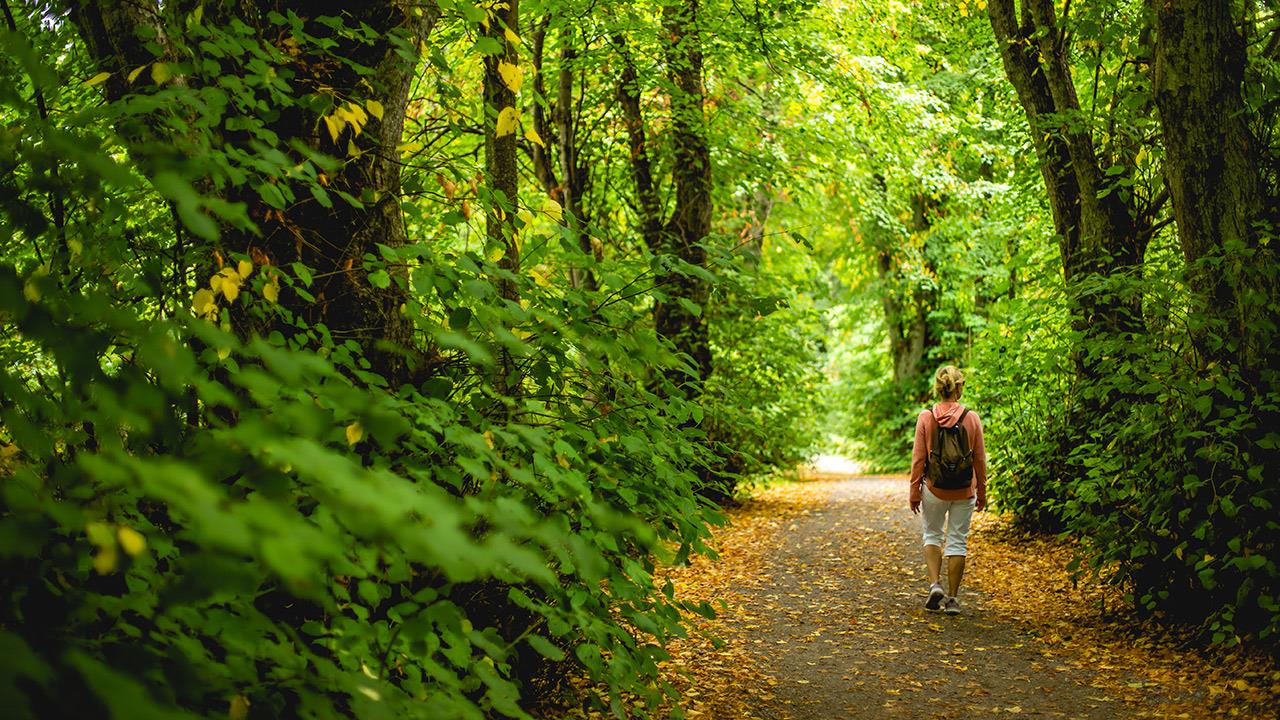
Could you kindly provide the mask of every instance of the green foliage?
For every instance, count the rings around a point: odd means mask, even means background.
[[[732,288],[737,296],[718,303],[712,326],[717,367],[702,402],[708,417],[707,431],[723,464],[718,469],[730,478],[763,473],[772,468],[790,468],[806,459],[821,436],[825,409],[819,396],[823,386],[822,363],[826,326],[821,312],[814,305],[814,287],[804,288],[802,276],[792,284],[780,271],[777,278],[758,272],[741,276],[736,284],[725,283],[724,293]],[[788,248],[771,248],[765,251],[765,261],[787,256]],[[735,486],[727,484],[718,492],[731,497]],[[803,265],[795,270],[806,272],[812,269]]]
[[[241,6],[217,3],[145,16],[129,67],[101,71],[74,12],[21,6],[0,69],[0,480],[0,588],[0,700],[13,716],[517,718],[578,675],[592,682],[584,703],[629,717],[677,700],[656,672],[667,640],[685,635],[688,616],[709,614],[653,580],[657,567],[699,554],[719,511],[705,498],[744,475],[800,460],[814,437],[821,334],[806,253],[790,239],[769,245],[748,270],[734,240],[742,216],[717,214],[709,268],[686,265],[642,245],[624,184],[632,173],[616,111],[612,44],[545,56],[596,79],[578,89],[579,151],[594,161],[595,182],[572,218],[555,187],[503,198],[488,190],[483,159],[486,109],[480,99],[483,8],[454,2],[381,16],[375,3],[329,18],[270,12],[240,17]],[[711,320],[717,372],[696,395],[684,388],[690,360],[652,325],[653,302],[674,297],[653,279],[674,266],[711,284],[711,301],[686,309]],[[590,15],[602,36],[623,35],[639,50],[646,105],[661,126],[662,67],[643,64],[662,52],[661,22],[647,10]],[[713,123],[730,178],[717,184],[718,202],[733,207],[766,164],[780,181],[789,174],[784,158],[739,164],[749,127]],[[766,77],[747,25],[708,45],[716,63]],[[548,45],[573,43],[576,3],[559,3],[545,26]],[[402,105],[391,95],[398,57],[418,75]],[[485,244],[485,225],[514,217],[509,248]],[[670,173],[675,160],[666,141],[654,143],[657,175]],[[387,138],[382,124],[404,109],[405,133]],[[432,20],[431,43],[417,44],[410,25]],[[549,105],[549,95],[525,82],[525,103]],[[520,34],[523,61],[530,61],[536,26]],[[760,106],[750,97],[727,111],[747,116]],[[533,151],[525,109],[521,152]]]
[[[709,614],[653,580],[659,566],[699,553],[739,480],[800,462],[818,443],[843,444],[871,468],[903,469],[934,367],[954,361],[970,373],[965,400],[985,417],[994,501],[1025,525],[1081,537],[1080,570],[1126,586],[1139,608],[1204,624],[1216,641],[1276,637],[1280,615],[1275,476],[1279,395],[1273,348],[1245,363],[1239,335],[1275,339],[1273,238],[1207,258],[1205,266],[1247,288],[1235,318],[1190,286],[1161,187],[1165,149],[1152,117],[1140,4],[1084,3],[1070,14],[1083,110],[1053,118],[1054,129],[1083,129],[1111,159],[1106,188],[1151,217],[1150,246],[1134,270],[1067,281],[1030,135],[983,15],[972,2],[700,4],[704,136],[712,165],[693,182],[673,135],[674,108],[696,107],[672,79],[670,17],[647,3],[523,2],[523,24],[502,35],[518,64],[497,69],[517,106],[485,106],[485,60],[504,51],[484,6],[453,1],[427,4],[359,3],[330,18],[242,3],[163,4],[129,32],[97,37],[85,13],[136,9],[135,3],[19,4],[0,59],[0,686],[0,704],[16,717],[520,717],[578,676],[592,683],[584,703],[625,718],[679,702],[656,669],[691,614]],[[1275,63],[1253,42],[1245,88],[1260,154],[1274,158]],[[1142,323],[1115,334],[1082,324],[1082,306],[1099,297],[1141,310]],[[704,380],[688,333],[658,333],[658,303],[707,330],[712,373]],[[494,189],[488,159],[499,136],[516,135],[516,195]],[[711,218],[695,254],[668,246],[675,207]],[[709,182],[710,206],[681,205],[682,192]]]
[[[23,297],[24,280],[9,270],[0,282],[1,312],[68,372],[53,387],[36,387],[7,371],[2,390],[16,402],[2,417],[16,447],[5,486],[5,643],[15,648],[5,674],[24,673],[49,690],[10,692],[10,706],[41,714],[87,706],[89,696],[61,689],[84,686],[106,706],[165,714],[173,707],[213,709],[242,694],[255,706],[319,716],[377,712],[426,717],[481,717],[489,711],[520,717],[516,666],[534,651],[555,658],[569,645],[592,673],[616,691],[654,675],[662,639],[682,632],[677,609],[653,584],[650,557],[671,542],[687,551],[701,549],[703,511],[691,493],[689,446],[663,434],[654,410],[616,411],[585,425],[486,420],[486,397],[443,378],[393,395],[354,384],[323,359],[258,340],[245,344],[197,319],[150,324],[75,293],[60,298],[47,286],[36,304]],[[655,638],[646,643],[618,625],[617,616]],[[198,354],[177,341],[186,336],[210,348]],[[493,614],[492,602],[509,609],[505,618]],[[564,367],[546,379],[562,382]]]
[[[1257,246],[1226,246],[1199,268],[1186,266],[1161,176],[1169,139],[1160,136],[1149,74],[1131,72],[1151,57],[1149,18],[1140,3],[1081,3],[1060,18],[1078,52],[1072,55],[1081,109],[1059,114],[1038,133],[1077,132],[1091,139],[1108,179],[1100,198],[1116,193],[1133,209],[1134,223],[1151,223],[1137,266],[1109,274],[1099,272],[1112,258],[1063,270],[1069,248],[1055,235],[1043,177],[1024,115],[1008,83],[984,19],[951,15],[926,2],[884,12],[894,42],[873,31],[848,33],[851,63],[866,82],[840,95],[849,106],[861,100],[868,120],[860,153],[842,163],[841,179],[854,202],[833,210],[853,228],[853,239],[823,239],[840,286],[832,319],[832,425],[869,469],[905,469],[915,412],[929,400],[929,378],[938,365],[954,361],[969,375],[964,402],[984,415],[993,503],[1027,527],[1079,538],[1078,571],[1122,586],[1142,612],[1202,626],[1212,641],[1275,640],[1280,606],[1276,569],[1275,472],[1275,351],[1249,348],[1276,338],[1274,236],[1275,176],[1261,169],[1269,209],[1257,226]],[[1274,59],[1251,49],[1245,69],[1245,99],[1262,158],[1275,158]],[[1223,277],[1243,298],[1234,308],[1190,285],[1197,274]],[[1245,21],[1262,37],[1275,32],[1275,20],[1264,16]],[[1090,316],[1088,309],[1108,303],[1115,313]],[[1141,320],[1127,325],[1115,318],[1126,311]]]

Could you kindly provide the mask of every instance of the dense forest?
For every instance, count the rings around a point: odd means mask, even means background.
[[[333,3],[266,0],[0,0],[0,704],[11,717],[524,717],[537,702],[567,691],[566,677],[590,679],[585,702],[623,717],[679,702],[658,671],[667,644],[713,607],[677,595],[661,569],[704,553],[725,505],[818,450],[845,452],[876,468],[905,468],[916,418],[940,363],[962,365],[988,430],[993,505],[1028,529],[1079,538],[1076,573],[1121,588],[1140,615],[1199,629],[1206,643],[1274,646],[1280,631],[1280,270],[1275,258],[1280,205],[1280,4],[1273,0],[520,0]]]

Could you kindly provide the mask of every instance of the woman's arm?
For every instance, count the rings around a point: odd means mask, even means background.
[[[918,511],[919,505],[922,499],[922,489],[924,480],[925,462],[927,454],[927,412],[922,412],[918,418],[915,432],[910,473],[910,487],[909,502],[913,513]]]
[[[983,429],[980,417],[973,413],[976,428],[973,455],[973,467],[976,480],[976,509],[981,510],[985,508],[986,502],[987,462]]]

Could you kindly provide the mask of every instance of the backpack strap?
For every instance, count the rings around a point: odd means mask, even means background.
[[[960,416],[957,420],[955,426],[960,426],[969,412],[969,408],[964,408]]]

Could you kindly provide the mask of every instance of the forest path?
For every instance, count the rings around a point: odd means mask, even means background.
[[[1086,642],[1072,642],[1069,631],[1049,632],[997,609],[993,593],[1009,593],[1001,572],[1027,574],[1037,559],[987,547],[980,521],[970,547],[971,574],[960,593],[964,613],[953,617],[923,608],[926,587],[917,519],[907,509],[905,476],[847,477],[829,476],[819,480],[774,486],[732,513],[734,524],[723,530],[721,561],[675,578],[679,584],[728,602],[706,629],[728,643],[718,651],[692,642],[675,655],[688,676],[690,717],[791,719],[936,718],[1005,716],[1089,718],[1163,717],[1158,690],[1178,686],[1153,683]],[[1046,604],[1054,589],[1032,601]],[[1059,603],[1073,602],[1064,587]]]

